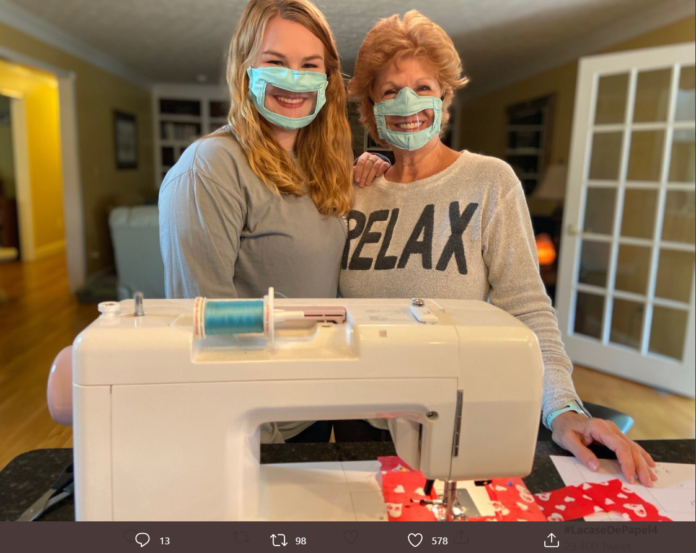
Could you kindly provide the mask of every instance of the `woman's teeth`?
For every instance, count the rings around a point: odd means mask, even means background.
[[[397,127],[404,130],[411,130],[419,128],[420,124],[419,122],[412,122],[414,123],[409,123],[397,124]]]
[[[303,102],[305,98],[292,98],[281,96],[276,96],[276,98],[280,101],[284,103],[291,104],[299,104]]]

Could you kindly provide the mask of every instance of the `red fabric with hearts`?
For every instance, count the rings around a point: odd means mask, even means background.
[[[634,521],[669,521],[672,520],[659,514],[658,509],[628,488],[619,479],[614,479],[607,482],[599,483],[587,483],[577,486],[570,486],[550,492],[535,495],[536,500],[543,513],[549,521],[568,521],[583,518],[597,512],[618,512],[627,520]]]
[[[536,503],[533,496],[520,478],[494,479],[485,487],[496,512],[496,517],[469,518],[470,521],[485,521],[489,520],[508,521],[545,521],[546,518]]]
[[[412,503],[410,499],[426,499],[423,489],[427,480],[421,472],[405,472],[394,471],[382,473],[382,488],[389,521],[435,521],[435,517],[430,509],[417,503]],[[437,493],[433,490],[428,499],[437,499]]]
[[[416,472],[407,463],[397,456],[390,456],[386,457],[378,457],[378,461],[380,462],[381,468],[381,473],[393,471],[404,472]]]
[[[400,457],[380,457],[383,495],[390,521],[434,521],[435,517],[427,506],[422,506],[417,503],[411,503],[410,499],[425,498],[423,491],[426,480],[421,472],[415,471],[399,458]],[[533,497],[520,478],[506,479],[493,479],[485,488],[496,511],[496,516],[470,518],[469,521],[516,521],[520,520],[537,521],[546,521],[545,517],[535,502]],[[431,499],[438,499],[434,489],[430,496]]]

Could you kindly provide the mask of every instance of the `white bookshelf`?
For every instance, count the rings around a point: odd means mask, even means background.
[[[155,186],[158,190],[166,173],[176,162],[186,148],[198,138],[227,124],[228,94],[225,86],[160,84],[154,86],[152,91],[153,113],[153,132],[155,148]]]

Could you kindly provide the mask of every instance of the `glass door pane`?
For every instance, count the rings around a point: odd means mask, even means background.
[[[604,132],[595,134],[593,138],[589,177],[590,180],[617,180],[619,176],[623,133],[619,132]]]
[[[695,77],[694,66],[686,66],[681,68],[679,83],[676,100],[675,121],[695,121],[696,102]]]
[[[595,116],[594,120],[595,125],[608,124],[619,124],[625,122],[625,116],[628,92],[629,76],[628,72],[623,74],[602,76],[599,80]]]
[[[587,240],[583,240],[581,247],[581,257],[578,278],[578,283],[604,287],[607,285],[607,279],[610,256],[611,243],[603,242],[598,242]]]
[[[659,354],[679,360],[681,360],[683,356],[687,325],[688,321],[688,312],[659,306],[655,306],[653,312],[649,350],[650,352]]]
[[[672,72],[671,68],[666,68],[652,71],[644,71],[638,73],[635,98],[633,122],[637,123],[656,122],[661,122],[666,121],[668,108],[671,77]]]
[[[696,244],[696,193],[693,191],[671,190],[667,192],[665,205],[664,220],[662,232],[662,241],[668,241],[681,242],[691,244]]]
[[[696,159],[695,136],[695,131],[692,129],[678,129],[673,132],[669,177],[669,182],[682,183],[692,183],[696,180],[694,171]]]
[[[648,239],[652,239],[654,234],[654,227],[657,208],[657,190],[631,189],[626,189],[624,197],[624,205],[621,229],[621,236]]]
[[[661,172],[665,130],[661,130],[655,131],[649,130],[647,131],[633,131],[631,138],[631,143],[627,179],[630,181],[659,181]]]
[[[576,298],[575,320],[574,329],[575,333],[599,339],[601,339],[602,331],[602,324],[604,308],[604,297],[598,295],[579,292]]]
[[[608,235],[612,234],[614,217],[616,197],[616,189],[610,188],[588,188],[587,193],[583,232],[597,234]]]
[[[644,304],[615,298],[613,301],[610,340],[613,343],[630,347],[637,350],[640,349],[644,309]]]
[[[649,276],[651,249],[647,247],[621,244],[619,248],[616,270],[616,274],[615,289],[621,291],[643,295],[647,293]]]
[[[657,279],[655,293],[655,297],[687,303],[690,301],[693,275],[695,254],[692,252],[662,249],[659,256]]]

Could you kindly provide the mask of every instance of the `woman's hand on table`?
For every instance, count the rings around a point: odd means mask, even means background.
[[[653,482],[658,479],[653,469],[656,465],[650,455],[639,445],[630,439],[611,421],[596,418],[592,418],[573,412],[566,412],[555,418],[552,423],[553,431],[552,438],[555,443],[572,453],[582,463],[595,473],[599,467],[599,461],[587,446],[594,442],[604,445],[615,453],[620,464],[623,474],[628,482],[632,484],[636,483],[636,474],[638,479],[644,486],[653,487]]]
[[[354,182],[361,188],[371,185],[374,179],[384,174],[391,166],[389,162],[385,161],[376,155],[364,152],[357,160],[354,166]]]

